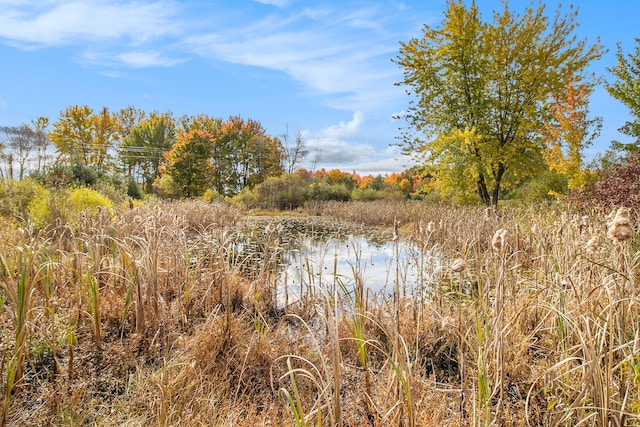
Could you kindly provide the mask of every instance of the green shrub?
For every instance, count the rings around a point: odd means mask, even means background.
[[[0,215],[10,219],[20,219],[25,220],[29,217],[30,205],[35,199],[46,199],[48,191],[43,186],[35,180],[30,178],[27,178],[21,181],[16,181],[10,180],[0,184]]]
[[[29,212],[29,219],[35,227],[39,229],[53,223],[54,217],[60,217],[63,215],[57,212],[56,207],[60,207],[64,205],[63,197],[61,195],[62,191],[47,191],[46,194],[41,197],[34,198],[30,203],[28,208]],[[56,203],[56,198],[59,201]],[[54,209],[56,213],[54,216]]]
[[[104,195],[95,190],[84,187],[80,187],[70,191],[66,201],[66,206],[69,212],[73,214],[82,212],[86,212],[88,214],[97,214],[101,208],[106,208],[109,210],[113,209],[113,202]]]
[[[551,170],[542,173],[518,188],[510,194],[506,195],[505,199],[514,199],[527,205],[543,202],[548,202],[557,200],[558,196],[567,194],[568,182],[567,177]]]
[[[306,195],[308,200],[335,201],[347,201],[351,199],[351,191],[343,184],[328,184],[321,182],[316,182],[307,187]]]
[[[206,190],[202,197],[203,200],[209,203],[211,203],[217,201],[224,201],[225,197],[213,189],[210,189]]]
[[[116,204],[119,204],[129,197],[136,198],[142,198],[142,194],[139,188],[137,188],[133,178],[117,174],[106,174],[95,169],[94,167],[76,163],[72,165],[68,165],[61,163],[54,163],[45,174],[37,173],[32,175],[37,181],[49,188],[56,189],[74,187],[89,187],[106,196]]]
[[[126,194],[130,197],[137,200],[141,200],[144,198],[143,193],[140,187],[136,181],[133,177],[129,177],[128,181],[127,182],[127,190]]]
[[[259,208],[259,204],[258,199],[256,195],[252,189],[246,187],[241,189],[238,193],[231,198],[231,203],[236,205],[239,204],[249,209],[254,209]]]
[[[238,193],[232,200],[241,203],[248,208],[271,209],[287,210],[288,209],[295,209],[303,205],[306,200],[307,192],[306,194],[307,181],[299,175],[295,174],[284,174],[277,177],[269,177],[262,183],[251,189],[245,188]]]
[[[170,175],[165,175],[160,177],[154,182],[153,187],[154,190],[160,197],[174,199],[179,199],[182,195],[182,191]]]
[[[29,206],[30,219],[36,228],[42,228],[50,224],[58,223],[70,223],[75,224],[79,222],[84,218],[95,218],[99,216],[101,212],[105,212],[110,216],[114,205],[113,201],[104,195],[95,190],[85,187],[81,187],[70,190],[66,189],[55,191],[48,191],[45,197],[40,197],[33,200]]]
[[[88,186],[95,185],[101,179],[103,174],[99,173],[94,167],[85,165],[80,163],[75,163],[71,165],[60,163],[53,163],[46,174],[34,174],[34,177],[44,184],[52,187],[73,186]]]
[[[362,189],[356,188],[352,191],[351,196],[352,200],[371,201],[383,199],[383,195],[381,191],[370,188]]]

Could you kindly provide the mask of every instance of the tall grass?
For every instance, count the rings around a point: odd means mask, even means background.
[[[307,271],[298,284],[289,282],[284,303],[277,274],[285,252],[300,236],[291,233],[275,218],[254,229],[244,213],[228,205],[197,202],[154,203],[77,223],[57,223],[38,231],[0,230],[0,296],[2,423],[10,425],[369,425],[640,426],[640,308],[637,284],[640,260],[634,214],[621,219],[602,211],[578,212],[567,206],[493,211],[402,202],[316,203],[305,208],[334,222],[348,221],[363,230],[381,230],[376,234],[397,237],[389,274],[392,287],[376,294],[366,285],[365,266],[354,260],[350,277],[338,276],[335,267],[332,280],[319,280],[325,273],[308,258],[301,260]],[[404,273],[406,262],[420,267],[415,289]],[[337,263],[336,255],[327,247],[324,257]],[[626,229],[608,232],[614,222]]]

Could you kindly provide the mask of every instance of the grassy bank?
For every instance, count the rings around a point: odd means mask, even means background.
[[[196,202],[154,203],[113,212],[103,210],[74,222],[54,224],[39,231],[6,220],[0,230],[0,306],[3,401],[0,415],[5,425],[343,425],[347,426],[540,425],[640,425],[640,304],[638,286],[640,257],[637,237],[616,240],[607,235],[613,217],[604,212],[581,213],[551,209],[504,209],[498,212],[401,202],[322,203],[306,206],[307,213],[367,227],[381,226],[398,239],[411,240],[417,249],[415,261],[434,274],[414,296],[401,296],[402,277],[396,265],[390,273],[396,286],[391,295],[367,298],[365,282],[334,293],[320,287],[284,308],[276,303],[275,279],[283,235],[277,221],[255,233],[261,249],[256,255],[239,252],[237,244],[246,213],[226,205]],[[444,255],[437,269],[428,254]]]

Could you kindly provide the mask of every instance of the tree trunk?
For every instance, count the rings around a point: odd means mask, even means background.
[[[500,194],[501,180],[504,174],[506,169],[504,164],[500,162],[498,165],[498,170],[495,177],[495,186],[492,192],[491,205],[497,209]]]
[[[488,206],[491,204],[491,200],[486,184],[484,177],[484,176],[480,171],[479,176],[477,182],[478,189],[478,193],[481,198],[486,205]]]

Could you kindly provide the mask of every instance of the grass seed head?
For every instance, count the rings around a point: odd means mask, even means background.
[[[508,233],[507,229],[498,229],[494,235],[491,242],[492,246],[495,251],[500,252],[505,248],[508,235]]]
[[[537,223],[534,223],[532,227],[531,228],[531,233],[536,235],[540,233],[540,228]]]
[[[462,258],[458,258],[452,263],[451,267],[451,271],[458,273],[464,271],[466,267],[466,263]]]
[[[620,207],[617,211],[615,216],[610,224],[608,231],[608,236],[612,239],[620,243],[624,242],[630,239],[633,233],[633,228],[631,222],[630,213],[630,209],[627,207]]]
[[[585,249],[588,254],[593,254],[597,250],[599,243],[599,239],[597,235],[593,235],[590,239],[585,245]]]

